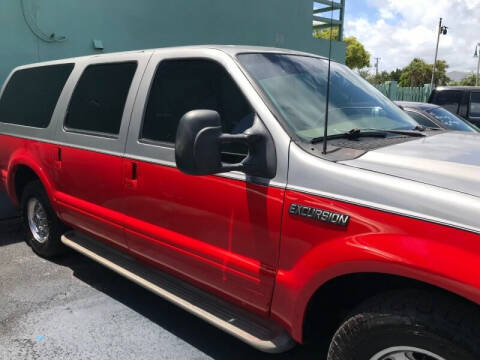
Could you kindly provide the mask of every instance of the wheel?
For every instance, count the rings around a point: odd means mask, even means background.
[[[328,356],[328,360],[476,360],[480,359],[480,319],[478,306],[441,292],[430,292],[418,290],[404,291],[392,292],[372,298],[356,309],[352,313],[336,332],[330,345]]]
[[[59,255],[65,252],[65,248],[60,239],[66,228],[60,221],[54,212],[51,206],[46,193],[40,181],[35,181],[27,184],[22,194],[21,205],[21,209],[23,217],[25,232],[25,237],[26,241],[37,254],[46,258],[51,258]]]

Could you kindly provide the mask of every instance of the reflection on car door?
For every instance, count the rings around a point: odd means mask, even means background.
[[[153,60],[144,78],[154,77],[147,90],[140,90],[138,98],[142,98],[144,91],[149,93],[147,104],[136,104],[134,113],[142,117],[136,126],[131,127],[128,140],[125,167],[135,169],[132,186],[127,186],[126,236],[131,250],[156,265],[169,269],[199,285],[208,287],[230,299],[263,313],[268,313],[272,293],[279,246],[280,228],[284,189],[248,182],[239,174],[229,174],[225,176],[202,176],[196,177],[183,174],[174,165],[174,142],[179,119],[187,112],[194,109],[211,109],[220,112],[225,132],[241,132],[251,126],[255,115],[254,111],[223,66],[209,59],[189,59]],[[238,161],[246,155],[246,149],[235,147],[224,148],[225,161]]]

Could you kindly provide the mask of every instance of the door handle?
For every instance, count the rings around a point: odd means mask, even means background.
[[[61,169],[62,167],[62,150],[61,148],[57,148],[57,154],[55,162],[55,166],[57,169]]]
[[[138,167],[137,163],[133,162],[132,161],[130,171],[128,176],[127,176],[125,184],[127,189],[136,189],[138,184]]]

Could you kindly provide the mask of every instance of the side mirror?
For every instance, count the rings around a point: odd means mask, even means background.
[[[192,175],[208,175],[233,171],[241,171],[251,176],[270,178],[274,178],[276,173],[276,158],[275,149],[271,136],[257,118],[252,127],[241,134],[223,134],[220,115],[216,111],[208,110],[195,110],[187,113],[181,119],[177,130],[175,148],[175,157],[177,166],[182,172]],[[221,157],[221,144],[240,143],[246,145],[249,151],[248,155],[242,162],[234,164],[223,163]]]

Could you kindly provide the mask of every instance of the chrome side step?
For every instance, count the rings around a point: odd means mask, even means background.
[[[263,318],[248,312],[170,275],[141,264],[128,255],[109,247],[78,232],[72,231],[62,236],[61,241],[67,246],[77,251],[169,301],[218,328],[234,336],[244,342],[261,351],[271,353],[279,353],[289,350],[295,345],[294,341],[284,329],[272,320]]]

